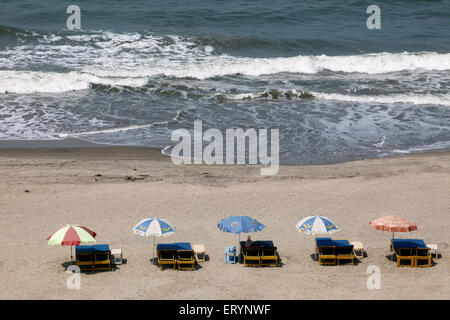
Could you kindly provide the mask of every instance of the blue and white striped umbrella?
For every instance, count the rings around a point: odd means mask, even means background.
[[[333,233],[339,230],[338,228],[329,218],[321,216],[316,215],[312,216],[308,216],[297,223],[296,227],[297,231],[306,233],[308,235],[312,234],[314,235],[318,234]]]
[[[133,228],[133,232],[136,234],[147,237],[149,236],[153,236],[153,256],[152,263],[154,263],[155,237],[167,236],[171,235],[175,233],[175,227],[171,223],[164,219],[157,217],[148,218],[141,221]]]
[[[158,237],[171,235],[175,233],[175,227],[171,225],[171,223],[164,219],[157,217],[148,218],[141,221],[133,228],[133,232],[142,236],[154,236]]]

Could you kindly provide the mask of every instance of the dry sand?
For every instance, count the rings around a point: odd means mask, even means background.
[[[56,149],[0,149],[0,213],[2,229],[0,235],[0,299],[327,299],[450,299],[450,153],[428,153],[323,166],[282,166],[278,175],[269,177],[260,176],[258,166],[175,166],[157,150],[137,148],[60,148]],[[81,275],[81,290],[66,289],[67,274],[62,264],[70,259],[70,247],[48,247],[45,239],[56,227],[69,223],[79,223],[97,231],[97,243],[109,243],[111,248],[121,248],[128,263],[116,271]],[[152,255],[152,240],[132,234],[132,227],[144,217],[163,216],[176,225],[178,233],[160,242],[186,241],[204,244],[211,259],[195,271],[161,271],[149,262]],[[216,225],[221,218],[239,214],[254,217],[267,226],[262,232],[251,234],[254,240],[273,240],[283,261],[283,267],[257,269],[223,263],[224,247],[237,244],[238,235],[219,232]],[[330,217],[341,229],[332,238],[363,241],[369,255],[356,266],[319,266],[310,256],[313,250],[313,237],[296,232],[294,226],[303,216],[319,214]],[[432,268],[398,268],[386,258],[391,234],[373,230],[368,224],[371,220],[384,215],[404,216],[417,223],[420,230],[397,237],[423,238],[425,242],[438,244],[443,255]],[[367,290],[367,268],[372,265],[380,266],[381,274],[381,290]]]

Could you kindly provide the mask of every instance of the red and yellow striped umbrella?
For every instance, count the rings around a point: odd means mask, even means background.
[[[72,246],[77,246],[83,243],[96,242],[95,237],[96,233],[86,227],[78,225],[66,225],[60,227],[51,234],[46,240],[48,240],[48,245],[52,245],[71,246],[71,260],[72,258]]]

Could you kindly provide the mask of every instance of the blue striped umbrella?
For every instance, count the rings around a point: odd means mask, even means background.
[[[171,235],[175,233],[175,228],[171,224],[171,223],[164,219],[157,217],[151,217],[153,218],[148,218],[141,221],[133,228],[133,232],[142,236],[156,236],[158,237]]]
[[[151,217],[153,218],[148,218],[141,221],[133,227],[133,232],[139,235],[147,237],[149,236],[153,236],[153,259],[154,257],[155,237],[163,237],[171,235],[175,233],[175,227],[168,221],[164,219],[157,217]]]
[[[330,234],[338,231],[338,228],[329,218],[321,216],[316,215],[312,216],[308,216],[297,223],[296,228],[297,231],[306,233],[307,235],[311,235],[324,234],[329,233]],[[317,251],[316,256],[317,258]]]
[[[339,230],[338,228],[329,218],[317,215],[309,216],[303,219],[297,223],[296,227],[297,231],[306,233],[308,235],[312,234],[314,235],[318,234],[333,233]]]

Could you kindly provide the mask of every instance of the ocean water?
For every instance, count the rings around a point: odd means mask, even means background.
[[[450,0],[428,1],[324,1],[311,0],[251,1],[183,1],[179,0],[77,1],[10,1],[0,0],[0,139],[59,139],[73,137],[101,143],[169,148],[171,132],[179,127],[192,130],[195,120],[203,120],[203,128],[280,129],[280,161],[286,164],[330,163],[402,153],[450,149]],[[373,4],[381,7],[381,30],[370,30],[366,27],[367,7]],[[66,8],[74,3],[81,8],[81,30],[68,30]],[[312,98],[301,97],[304,91],[313,94]]]

